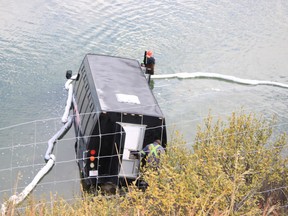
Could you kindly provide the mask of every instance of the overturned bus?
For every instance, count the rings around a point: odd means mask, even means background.
[[[137,60],[103,55],[91,54],[87,54],[84,59],[80,67],[74,89],[74,125],[76,136],[76,141],[75,148],[77,161],[81,175],[83,188],[86,190],[96,190],[104,184],[109,183],[119,187],[125,186],[135,180],[139,175],[139,171],[141,158],[134,154],[139,151],[156,139],[161,140],[161,145],[165,148],[167,140],[166,135],[165,118],[150,88],[145,75],[142,70],[140,64]]]

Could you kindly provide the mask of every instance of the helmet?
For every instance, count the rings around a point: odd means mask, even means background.
[[[154,53],[150,50],[149,49],[146,53],[147,58],[148,57],[151,57],[153,54]]]

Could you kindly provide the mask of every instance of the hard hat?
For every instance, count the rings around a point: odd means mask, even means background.
[[[153,54],[154,53],[150,50],[149,49],[146,53],[147,58],[148,57],[151,57]]]

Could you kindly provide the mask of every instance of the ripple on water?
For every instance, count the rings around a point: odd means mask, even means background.
[[[274,1],[266,0],[244,1],[208,0],[200,1],[183,0],[179,1],[126,1],[84,0],[72,1],[64,0],[42,1],[25,1],[0,1],[0,100],[2,111],[0,115],[1,124],[7,126],[40,118],[57,117],[61,115],[65,106],[66,92],[63,88],[66,68],[77,71],[85,53],[98,53],[125,56],[142,60],[144,50],[153,49],[157,64],[157,74],[166,74],[182,72],[194,72],[198,71],[220,73],[248,79],[268,80],[288,83],[287,73],[288,37],[287,33],[288,19],[288,1]],[[287,107],[285,89],[271,91],[271,87],[250,87],[213,80],[156,80],[154,91],[167,118],[168,123],[179,122],[179,112],[184,122],[186,116],[200,120],[206,115],[209,108],[219,115],[233,111],[240,105],[246,105],[250,111],[256,106],[255,110],[260,112],[268,106],[268,113],[272,110],[284,118]],[[190,121],[187,127],[180,124],[176,126],[182,128],[184,133],[191,135],[191,126],[197,123]],[[46,141],[53,132],[49,131],[43,138],[43,149],[35,150],[40,156],[46,146]],[[3,183],[0,190],[11,187],[11,179],[7,177],[8,181]],[[45,180],[55,181],[53,172]],[[47,132],[39,123],[37,134],[41,131]],[[43,191],[48,191],[50,186],[43,186]],[[52,190],[60,189],[52,186]],[[23,150],[24,155],[30,154]],[[53,128],[59,128],[56,123]],[[13,137],[8,140],[13,143]],[[30,172],[27,176],[32,177]]]

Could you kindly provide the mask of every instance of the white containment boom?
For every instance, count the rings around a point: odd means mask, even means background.
[[[75,76],[73,76],[66,82],[65,87],[67,91],[68,89],[68,96],[66,104],[65,111],[62,117],[62,122],[65,123],[61,128],[48,142],[48,147],[45,156],[46,165],[40,170],[29,185],[25,187],[25,188],[20,194],[16,195],[12,195],[6,202],[2,204],[1,208],[1,212],[2,216],[6,215],[8,206],[11,204],[12,208],[22,202],[36,186],[41,179],[50,171],[54,164],[56,159],[56,157],[52,154],[53,150],[54,144],[66,134],[71,127],[73,122],[73,117],[69,117],[69,113],[71,108],[71,106],[73,99],[73,81],[77,78],[76,74]]]

